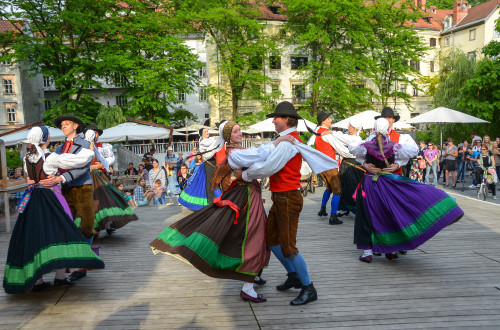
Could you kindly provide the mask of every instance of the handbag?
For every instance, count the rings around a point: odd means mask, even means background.
[[[426,162],[424,159],[420,159],[419,162],[419,168],[421,169],[425,169],[427,167]]]

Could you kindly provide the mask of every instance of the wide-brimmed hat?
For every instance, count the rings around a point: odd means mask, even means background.
[[[384,107],[381,113],[381,115],[374,117],[375,120],[386,117],[393,117],[395,120],[396,123],[400,118],[400,116],[398,113],[394,113],[394,110],[390,107]]]
[[[62,121],[71,121],[77,124],[78,124],[77,133],[79,133],[83,132],[84,128],[84,123],[74,115],[65,115],[63,116],[57,117],[54,121],[55,126],[60,129],[61,129],[61,125]]]
[[[317,117],[317,125],[320,126],[324,120],[325,120],[333,114],[331,113],[327,113],[320,111],[319,110]]]
[[[266,117],[270,118],[279,116],[282,117],[288,117],[297,119],[301,119],[303,118],[299,115],[298,115],[297,111],[293,105],[293,104],[287,101],[283,101],[277,105],[274,112],[270,114],[267,114]]]
[[[92,130],[98,132],[99,136],[102,136],[103,132],[103,130],[96,128],[98,127],[92,124],[88,124],[90,125],[86,125],[84,133],[85,132],[89,130]]]

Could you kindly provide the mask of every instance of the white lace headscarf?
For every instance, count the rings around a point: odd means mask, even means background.
[[[24,143],[28,143],[34,146],[37,152],[34,154],[29,154],[27,157],[28,161],[32,163],[37,163],[41,157],[45,160],[45,152],[41,149],[40,145],[47,143],[49,137],[48,128],[44,126],[39,128],[38,126],[30,129],[30,130]]]

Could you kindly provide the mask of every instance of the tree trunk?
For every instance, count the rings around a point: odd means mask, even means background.
[[[236,91],[232,90],[231,102],[232,104],[232,120],[236,120],[236,118],[238,114],[238,99],[239,99],[237,94]]]

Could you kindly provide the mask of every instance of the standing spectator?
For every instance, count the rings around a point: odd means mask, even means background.
[[[186,164],[182,164],[180,168],[180,172],[177,178],[180,186],[181,192],[184,188],[184,184],[191,176],[192,175],[188,173],[188,168]]]
[[[183,154],[180,152],[178,155],[178,159],[176,164],[175,165],[175,170],[177,174],[178,175],[180,171],[181,165],[184,164]]]
[[[477,180],[477,176],[475,173],[477,172],[478,168],[478,161],[481,154],[481,151],[476,148],[474,151],[474,146],[471,150],[471,153],[469,157],[468,155],[468,159],[472,161],[473,173],[473,181],[472,185],[469,186],[469,188],[476,188],[479,184],[479,182]],[[477,140],[476,143],[477,145]]]
[[[174,155],[173,150],[173,149],[170,145],[167,150],[167,155],[166,153],[165,159],[163,165],[166,170],[169,166],[169,165],[173,165],[175,166],[178,160],[178,158]]]
[[[169,167],[167,167],[167,195],[169,199],[169,203],[166,205],[170,205],[173,204],[172,197],[177,196],[181,193],[179,186],[178,188],[177,172],[175,169],[174,165],[169,165]]]
[[[427,164],[425,182],[427,184],[429,184],[429,176],[431,169],[433,173],[433,186],[438,186],[437,167],[438,167],[439,151],[435,149],[434,150],[434,146],[432,142],[428,142],[428,148],[425,150],[424,155]]]
[[[489,136],[487,135],[485,135],[483,139],[483,146],[486,145],[488,149],[488,151],[491,151],[492,145],[492,143]]]
[[[154,195],[153,191],[147,190],[146,189],[146,181],[144,178],[140,178],[136,187],[134,190],[134,195],[135,203],[139,206],[144,206],[149,205],[150,202]]]
[[[147,183],[148,181],[149,183],[149,173],[146,169],[144,165],[145,164],[139,164],[139,167],[138,172],[139,176],[144,177]]]
[[[464,139],[458,149],[457,166],[458,167],[457,174],[457,182],[464,182],[464,178],[466,169],[466,157],[468,153],[468,140]]]
[[[146,170],[150,171],[153,167],[153,163],[152,165],[153,160],[153,156],[155,152],[155,148],[151,148],[150,151],[144,154],[142,160],[144,163]]]
[[[481,151],[481,153],[478,158],[478,166],[476,174],[476,179],[479,184],[482,180],[482,175],[487,171],[489,167],[496,167],[496,166],[493,154],[488,150],[488,144],[483,144]],[[496,189],[495,182],[488,183],[487,182],[488,186],[492,193],[493,199],[497,199],[496,196]]]
[[[444,185],[446,181],[444,173],[444,160],[445,154],[446,144],[443,144],[440,149],[438,147],[439,155],[439,160],[438,179],[437,177],[438,181],[442,173],[443,173],[443,183]]]
[[[471,144],[474,146],[476,142],[477,141],[479,140],[480,141],[482,140],[481,137],[477,136],[477,135],[474,131],[472,134],[471,132],[472,142]]]
[[[453,188],[457,187],[456,186],[456,159],[458,156],[458,148],[453,143],[453,139],[448,137],[447,142],[448,144],[445,149],[445,155],[444,159],[446,182],[445,186],[449,186],[449,176],[450,172],[452,174],[453,182]]]
[[[160,180],[162,186],[166,186],[166,171],[159,167],[159,163],[157,159],[153,159],[152,164],[153,164],[153,168],[149,171],[149,186],[152,187],[155,185],[156,180]]]
[[[134,164],[131,162],[130,162],[127,169],[125,170],[124,174],[125,176],[134,175],[138,175],[138,171],[134,168]]]
[[[473,141],[472,146],[472,151],[481,152],[481,142],[482,142],[480,138]]]
[[[500,178],[500,153],[498,145],[499,145],[497,141],[495,141],[494,140],[492,149],[491,151],[494,157],[494,161],[497,175],[497,178]]]
[[[496,141],[497,143],[500,147],[500,137],[496,137],[495,143]]]

